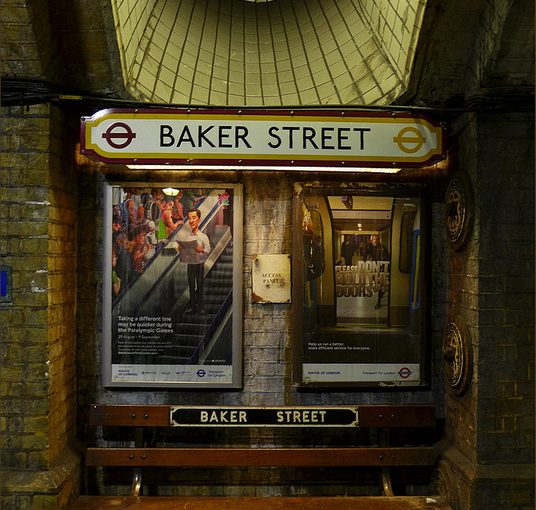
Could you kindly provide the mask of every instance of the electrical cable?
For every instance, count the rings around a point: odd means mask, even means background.
[[[0,106],[29,106],[35,104],[54,102],[65,106],[82,105],[86,108],[98,109],[116,107],[127,108],[160,109],[219,110],[223,109],[242,110],[288,110],[297,111],[301,110],[348,111],[410,112],[434,115],[439,118],[448,119],[470,112],[492,113],[503,112],[525,112],[534,110],[534,87],[505,87],[494,89],[483,89],[478,92],[465,96],[457,96],[448,100],[441,106],[395,105],[382,106],[376,105],[351,105],[347,104],[259,106],[233,105],[200,105],[145,102],[106,95],[97,95],[86,92],[67,90],[56,84],[37,78],[2,77],[0,83]]]

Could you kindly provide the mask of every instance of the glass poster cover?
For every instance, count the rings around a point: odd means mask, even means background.
[[[104,316],[104,377],[106,386],[161,387],[191,388],[196,387],[236,388],[241,386],[242,190],[239,184],[208,184],[175,182],[167,185],[148,184],[108,185],[106,194]]]
[[[392,189],[375,185],[325,185],[301,183],[296,185],[294,201],[294,329],[297,340],[295,344],[295,376],[300,386],[366,386],[370,387],[425,386],[427,382],[424,291],[425,285],[423,268],[425,257],[423,201],[418,190],[409,187]]]

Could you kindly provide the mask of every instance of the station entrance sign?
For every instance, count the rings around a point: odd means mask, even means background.
[[[113,109],[101,111],[92,116],[83,118],[81,128],[81,153],[107,163],[204,165],[224,167],[303,167],[307,166],[336,168],[369,167],[415,167],[430,164],[445,157],[445,132],[438,123],[423,116],[402,112],[380,112],[313,110],[208,110],[186,109]]]

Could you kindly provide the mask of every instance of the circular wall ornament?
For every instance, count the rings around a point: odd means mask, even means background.
[[[461,250],[465,245],[471,232],[473,216],[473,197],[471,185],[469,178],[463,172],[457,172],[451,179],[447,187],[445,195],[447,235],[454,249]]]
[[[457,395],[462,395],[468,388],[470,383],[472,372],[472,354],[471,343],[468,334],[464,327],[461,331],[455,323],[451,322],[446,327],[443,339],[443,363],[447,382]]]

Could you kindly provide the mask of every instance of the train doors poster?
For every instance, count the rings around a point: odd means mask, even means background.
[[[427,385],[426,309],[424,267],[426,244],[424,201],[419,188],[407,187],[390,188],[384,185],[374,185],[299,183],[294,188],[294,238],[293,294],[295,343],[295,378],[301,387],[355,386],[372,387],[418,387]]]
[[[200,387],[237,388],[241,386],[242,312],[242,187],[238,184],[173,182],[168,184],[109,184],[106,189],[104,317],[104,380],[106,386],[161,387],[191,388]]]

